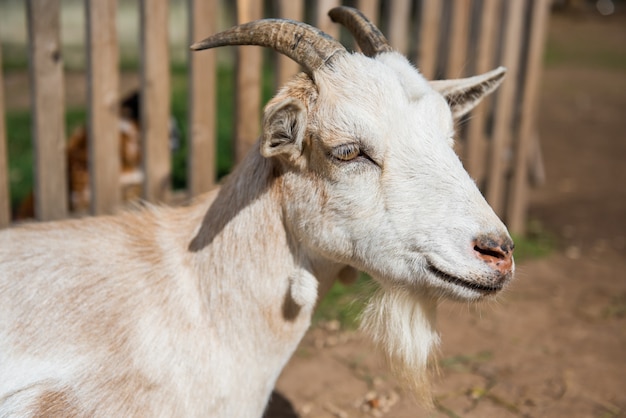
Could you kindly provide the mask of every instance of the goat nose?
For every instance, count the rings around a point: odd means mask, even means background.
[[[478,258],[479,258],[491,266],[490,267],[502,274],[507,274],[512,271],[514,243],[508,236],[504,238],[495,238],[492,236],[482,236],[474,240],[474,251]]]

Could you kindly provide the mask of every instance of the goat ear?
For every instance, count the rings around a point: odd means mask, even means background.
[[[446,99],[451,108],[453,117],[455,120],[460,118],[473,109],[484,97],[492,92],[502,83],[506,70],[503,66],[496,69],[478,76],[460,79],[430,81],[431,87],[443,95]]]
[[[263,131],[260,150],[261,154],[265,157],[269,157],[283,154],[294,159],[301,154],[304,135],[306,127],[307,117],[307,112],[302,102],[294,98],[288,98],[270,106],[265,111],[263,122]]]

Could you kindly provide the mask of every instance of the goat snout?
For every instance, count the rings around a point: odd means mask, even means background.
[[[513,256],[514,244],[512,240],[507,236],[503,238],[498,238],[491,236],[483,236],[475,239],[473,249],[477,257],[482,260],[495,270],[504,275],[511,273],[513,268]]]

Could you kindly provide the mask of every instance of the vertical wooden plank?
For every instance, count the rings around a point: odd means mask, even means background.
[[[471,176],[481,185],[485,175],[485,165],[487,145],[485,131],[487,117],[488,101],[488,97],[472,111],[472,117],[468,119],[467,144],[467,149],[464,163]],[[483,0],[482,9],[482,15],[478,40],[476,63],[476,74],[480,74],[488,71],[492,69],[498,28],[497,21],[502,0]]]
[[[88,43],[87,56],[88,65],[89,153],[91,196],[91,212],[96,215],[112,213],[121,201],[119,148],[120,144],[119,119],[119,62],[117,38],[116,18],[117,0],[87,0],[86,5],[87,39]]]
[[[379,27],[380,11],[380,0],[357,0],[356,8],[362,12],[364,16],[368,18],[375,26]],[[355,51],[361,51],[355,41],[353,47]]]
[[[396,0],[390,3],[390,9],[388,26],[388,39],[393,48],[404,55],[406,55],[408,51],[409,29],[409,23],[411,19],[411,0]]]
[[[281,54],[277,54],[277,82],[278,86],[281,86],[287,82],[293,76],[300,71],[300,66],[296,62]],[[304,1],[300,0],[278,0],[279,17],[302,22],[304,14]]]
[[[543,158],[538,132],[536,131],[537,127],[535,125],[535,131],[531,134],[533,138],[530,148],[529,155],[529,162],[528,166],[529,174],[529,180],[530,186],[539,186],[545,184],[546,176]]]
[[[375,26],[379,27],[380,11],[380,0],[357,0],[356,8],[362,12],[365,17],[372,22]],[[362,51],[359,47],[356,42],[353,45],[353,49],[356,51]]]
[[[515,108],[515,97],[521,45],[521,35],[524,6],[527,0],[510,0],[507,5],[508,9],[505,28],[503,65],[508,69],[506,78],[501,87],[498,96],[498,108],[496,109],[493,136],[491,144],[486,190],[486,196],[489,203],[497,214],[503,216],[505,175],[505,161],[510,150],[512,122]]]
[[[142,55],[141,76],[141,123],[143,166],[145,177],[143,193],[145,199],[149,201],[165,201],[169,198],[171,171],[171,166],[169,138],[170,102],[169,44],[168,33],[168,2],[158,1],[142,0],[140,4],[141,13],[141,51]]]
[[[28,0],[27,5],[27,14],[29,37],[30,74],[33,123],[33,140],[35,167],[35,214],[39,220],[51,220],[64,218],[67,214],[67,191],[64,116],[64,82],[60,40],[60,0]]]
[[[313,25],[317,27],[335,39],[339,39],[340,25],[336,24],[332,21],[328,15],[328,13],[331,9],[340,5],[341,4],[340,0],[317,0],[316,22]]]
[[[236,91],[236,98],[235,155],[236,162],[240,162],[257,139],[260,129],[261,87],[262,65],[262,49],[257,46],[239,46],[237,50]],[[258,0],[237,0],[237,23],[243,23],[262,18],[262,2]]]
[[[459,78],[464,76],[466,71],[467,56],[470,22],[471,16],[472,0],[454,0],[453,4],[452,13],[450,44],[448,50],[446,73],[446,78]]]
[[[380,0],[357,0],[357,7],[374,25],[379,26],[380,4]]]
[[[216,50],[207,50],[198,52],[189,51],[189,84],[188,88],[189,102],[189,125],[187,167],[188,189],[191,196],[195,196],[208,190],[214,186],[216,181],[216,70]],[[217,9],[218,5],[216,0],[188,0],[189,18],[189,44],[196,42],[212,34],[217,32]]]
[[[10,213],[10,200],[9,187],[8,166],[5,117],[4,102],[4,81],[2,71],[2,47],[0,42],[0,229],[8,226],[11,218]]]
[[[538,95],[545,42],[549,13],[550,2],[546,0],[537,0],[533,3],[532,18],[530,26],[531,30],[528,57],[526,64],[526,74],[522,102],[521,122],[515,155],[515,165],[509,201],[507,207],[507,221],[512,232],[520,234],[525,232],[526,215],[528,194],[528,164],[531,152],[536,151],[533,147],[539,139],[535,134],[538,103]]]
[[[442,16],[443,1],[439,0],[422,0],[421,16],[422,16],[421,22],[420,45],[418,55],[415,60],[420,71],[427,79],[434,79],[437,69],[438,48],[439,38],[439,28]]]

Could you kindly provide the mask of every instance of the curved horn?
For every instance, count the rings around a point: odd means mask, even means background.
[[[235,26],[191,45],[191,50],[200,50],[229,45],[255,45],[269,47],[289,57],[304,67],[307,72],[311,73],[325,65],[337,53],[343,53],[347,52],[342,44],[320,30],[304,23],[283,19],[262,19]]]
[[[360,48],[366,56],[371,57],[383,52],[391,52],[393,49],[381,31],[358,10],[350,7],[340,6],[330,10],[328,14],[333,21],[346,27],[355,38]]]

